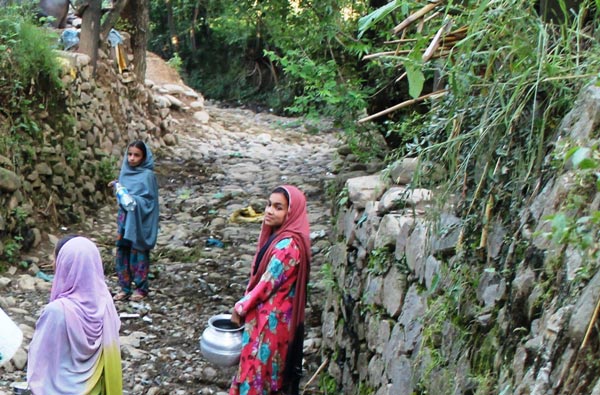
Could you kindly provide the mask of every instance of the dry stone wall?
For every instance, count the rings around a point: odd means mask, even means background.
[[[517,218],[494,217],[486,227],[488,234],[476,251],[482,255],[477,261],[464,259],[462,219],[456,216],[452,198],[441,208],[434,204],[436,193],[430,190],[410,189],[407,185],[418,164],[414,159],[405,159],[384,172],[350,178],[346,181],[347,203],[338,213],[336,226],[337,240],[329,254],[329,267],[324,272],[330,290],[322,315],[323,357],[327,362],[326,388],[336,387],[340,393],[357,395],[468,394],[538,395],[586,393],[600,394],[596,365],[590,364],[600,343],[596,332],[592,331],[587,343],[583,341],[600,298],[600,279],[598,251],[598,226],[587,229],[590,239],[586,244],[574,237],[558,240],[548,217],[564,211],[576,219],[597,216],[600,199],[594,180],[587,188],[581,188],[585,178],[568,166],[549,166],[573,147],[587,147],[588,157],[598,159],[600,115],[600,88],[593,85],[584,90],[554,137],[554,148],[545,162],[551,172],[539,181],[539,186]],[[580,196],[585,203],[576,210],[569,196]]]
[[[54,114],[47,114],[42,111],[33,114],[41,130],[39,141],[29,141],[25,138],[12,157],[0,156],[0,265],[15,259],[19,248],[25,251],[39,244],[47,226],[63,225],[85,220],[88,212],[105,204],[112,196],[105,183],[118,174],[119,162],[128,143],[136,139],[144,140],[156,151],[162,146],[176,143],[176,136],[170,131],[173,122],[172,111],[180,110],[181,102],[175,96],[184,94],[198,98],[197,93],[179,86],[176,92],[148,81],[139,83],[131,71],[120,72],[107,54],[109,50],[101,52],[95,75],[88,56],[72,52],[56,52],[63,68],[64,110],[73,122],[52,127],[48,121]]]

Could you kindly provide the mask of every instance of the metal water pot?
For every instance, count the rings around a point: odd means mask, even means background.
[[[13,394],[16,395],[31,395],[31,391],[29,390],[28,383],[26,382],[16,382],[11,385],[13,389]]]
[[[235,366],[239,362],[242,346],[242,335],[244,326],[239,327],[231,322],[231,314],[219,314],[211,317],[208,321],[208,325],[202,334],[200,340],[200,349],[205,359],[214,364],[221,367],[228,367]]]

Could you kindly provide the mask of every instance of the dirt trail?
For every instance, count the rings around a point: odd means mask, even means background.
[[[329,244],[327,237],[330,220],[328,202],[325,191],[336,139],[332,133],[309,134],[299,121],[240,109],[224,109],[210,104],[204,108],[210,115],[210,122],[200,124],[189,111],[174,114],[179,144],[157,152],[156,168],[160,189],[160,230],[158,243],[151,256],[151,294],[143,303],[119,302],[116,307],[123,317],[121,330],[124,388],[126,394],[225,394],[235,368],[224,369],[213,366],[199,352],[198,341],[210,316],[228,311],[243,294],[260,227],[259,223],[231,222],[231,214],[250,205],[260,210],[269,190],[283,183],[297,184],[307,195],[313,242],[313,258],[306,328],[304,383],[320,366],[321,310],[325,295],[319,280],[321,265],[325,262]],[[12,284],[0,302],[8,303],[11,315],[26,331],[27,345],[40,312],[47,302],[50,284],[21,271],[12,275]],[[117,292],[116,278],[112,270],[116,208],[109,204],[77,229],[58,229],[56,236],[68,233],[81,233],[93,239],[100,247],[111,291]],[[178,75],[155,55],[149,54],[147,77],[157,84],[182,84]],[[0,371],[0,395],[9,394],[11,382],[24,380],[25,371],[16,368]],[[36,253],[41,264],[49,261],[53,245],[46,241]],[[304,394],[318,393],[314,382]],[[223,247],[211,245],[209,239],[221,240]]]

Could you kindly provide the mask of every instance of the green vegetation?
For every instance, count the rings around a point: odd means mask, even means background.
[[[505,335],[495,323],[483,329],[474,321],[481,309],[475,295],[481,270],[496,271],[510,282],[515,260],[523,258],[527,251],[515,220],[551,172],[569,170],[574,180],[558,213],[546,218],[549,223],[548,239],[557,247],[557,253],[539,272],[539,291],[531,309],[540,311],[563,290],[560,283],[562,254],[572,246],[584,257],[572,287],[579,287],[597,272],[600,211],[587,208],[600,189],[600,159],[597,145],[586,147],[565,139],[552,148],[561,121],[583,87],[597,79],[600,56],[599,1],[584,1],[571,11],[560,1],[564,15],[554,24],[539,17],[533,1],[519,0],[448,2],[403,1],[295,0],[289,1],[175,0],[167,2],[151,0],[151,48],[185,76],[186,82],[210,98],[309,118],[328,117],[341,129],[356,158],[366,162],[387,151],[387,163],[409,156],[436,166],[437,180],[425,176],[426,164],[413,180],[411,187],[430,187],[440,179],[444,180],[442,202],[450,195],[462,196],[455,213],[463,220],[458,255],[454,263],[444,262],[441,275],[433,276],[421,345],[427,351],[424,376],[417,385],[422,394],[428,390],[426,379],[455,363],[444,352],[442,341],[449,324],[459,340],[470,338],[472,378],[478,383],[477,394],[510,391],[496,388],[495,353],[504,346],[504,358],[510,358],[511,345],[498,342]],[[38,118],[42,114],[61,129],[72,130],[73,120],[62,114],[60,67],[51,51],[57,37],[26,19],[18,6],[0,9],[0,152],[19,169],[35,161],[36,152],[29,142],[45,137]],[[487,226],[495,219],[503,222],[516,252],[513,257],[502,256],[494,262],[486,256]],[[367,271],[383,275],[393,264],[405,268],[387,249],[369,251]],[[3,240],[2,259],[15,264],[25,235],[18,233]],[[156,251],[161,258],[182,262],[196,262],[202,255],[201,248],[181,253],[166,249]],[[115,159],[107,158],[93,168],[105,183],[115,178]],[[62,146],[69,162],[77,160],[80,151],[75,137],[49,143]],[[327,195],[337,202],[334,211],[348,204],[348,191],[332,183]],[[339,383],[329,375],[321,375],[320,386],[324,394],[340,394]],[[322,265],[323,285],[339,290],[332,264]],[[22,227],[27,221],[27,212],[15,210],[10,219]],[[430,7],[416,23],[410,23],[410,14]],[[384,313],[373,306],[364,305],[363,312]],[[358,392],[369,395],[373,390],[361,384]],[[381,147],[376,134],[381,134],[388,146]],[[180,191],[179,199],[187,199],[190,191]],[[554,160],[545,162],[550,152]]]
[[[0,104],[0,154],[12,159],[17,168],[32,160],[33,154],[29,140],[41,141],[42,135],[38,115],[43,113],[48,115],[62,112],[57,110],[61,104],[60,96],[62,83],[60,77],[61,66],[52,50],[52,45],[56,42],[57,36],[42,28],[37,27],[33,21],[22,15],[31,14],[27,7],[8,6],[0,9]],[[48,121],[52,122],[53,116]]]
[[[389,269],[391,265],[395,262],[395,258],[393,252],[386,248],[380,248],[370,252],[367,268],[368,272],[374,274],[380,275],[386,273]]]
[[[111,156],[103,158],[98,164],[97,173],[102,185],[107,185],[111,181],[116,179],[118,174],[117,169],[117,162],[118,162],[117,158]]]
[[[51,109],[47,106],[55,105],[56,100],[49,100],[55,95],[54,99],[61,93],[60,65],[56,58],[52,48],[58,37],[53,33],[47,30],[36,26],[33,21],[24,16],[27,11],[20,7],[11,6],[0,9],[0,100],[3,104],[3,116],[19,115],[23,118],[13,118],[10,126],[14,132],[23,132],[32,137],[39,137],[39,128],[28,110],[33,108],[39,111]]]
[[[63,140],[61,135],[53,135],[46,133],[42,125],[47,124],[54,130],[63,130],[65,135],[74,130],[74,119],[64,112],[65,104],[62,82],[62,66],[54,51],[58,38],[54,31],[41,27],[32,19],[35,14],[33,5],[29,2],[23,2],[24,5],[11,5],[0,7],[0,154],[10,161],[9,169],[17,173],[31,173],[46,152],[49,156],[57,150],[53,147],[63,147],[66,160],[70,163],[79,160],[79,140],[67,137]],[[15,264],[19,262],[21,250],[31,247],[31,227],[35,220],[29,217],[32,213],[22,207],[17,207],[6,216],[6,228],[2,233],[0,256],[0,271],[7,264]],[[47,195],[42,203],[45,196],[33,194],[30,198],[32,203],[41,207],[48,204]]]
[[[323,395],[337,395],[341,393],[341,391],[336,381],[332,376],[327,373],[325,373],[320,376],[319,381],[319,389]]]
[[[563,210],[546,218],[551,223],[551,232],[546,234],[555,244],[575,245],[581,252],[593,254],[589,258],[597,258],[598,251],[597,244],[600,237],[600,211],[585,212],[597,192],[600,192],[600,154],[596,145],[592,147],[573,147],[564,153],[564,162],[565,166],[573,169],[574,187],[569,189],[563,205]]]

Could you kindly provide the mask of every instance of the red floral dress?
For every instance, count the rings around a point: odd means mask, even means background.
[[[278,392],[282,387],[282,375],[287,353],[292,313],[292,304],[295,288],[300,251],[292,238],[286,238],[278,242],[274,247],[267,269],[256,286],[239,301],[235,305],[235,309],[245,320],[245,328],[243,334],[243,345],[238,372],[234,378],[229,395],[267,395]]]

